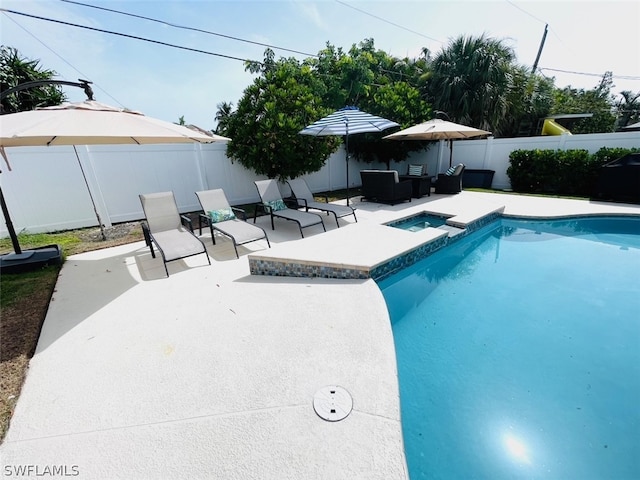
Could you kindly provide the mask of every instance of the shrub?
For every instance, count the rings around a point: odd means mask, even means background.
[[[598,178],[600,169],[603,165],[630,152],[640,151],[638,148],[629,149],[604,147],[594,154],[589,154],[587,150],[580,149],[572,150],[516,150],[510,153],[510,165],[506,171],[511,181],[511,186],[514,191],[526,193],[541,193],[584,196],[590,196],[594,193]]]

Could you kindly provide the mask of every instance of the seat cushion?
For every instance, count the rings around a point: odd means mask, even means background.
[[[286,208],[287,209],[274,212],[274,216],[288,219],[296,221],[300,224],[301,228],[322,223],[322,218],[318,215],[314,213],[300,211],[298,210]]]
[[[204,252],[205,248],[201,241],[192,234],[183,228],[170,230],[152,233],[152,236],[157,246],[161,249],[164,254],[166,261],[170,261]]]
[[[260,239],[265,238],[265,234],[262,229],[254,225],[238,219],[223,221],[214,225],[215,229],[225,234],[234,238],[237,244],[243,244]]]

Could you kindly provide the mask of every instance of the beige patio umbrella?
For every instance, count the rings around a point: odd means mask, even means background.
[[[139,144],[208,143],[231,140],[197,128],[189,128],[146,116],[139,112],[110,106],[91,100],[82,102],[70,103],[0,116],[0,150],[10,170],[4,147],[72,145],[88,189],[88,183],[75,145]],[[35,252],[22,252],[17,239],[1,189],[0,190],[0,201],[15,254],[3,255],[0,261],[0,268],[28,260]],[[100,228],[103,229],[102,222],[89,189],[89,193]]]
[[[452,164],[453,140],[458,139],[463,139],[474,138],[491,135],[491,132],[439,119],[433,119],[428,121],[405,129],[383,137],[383,139],[398,140],[419,140],[432,141],[444,139],[449,141],[450,153],[450,167]]]

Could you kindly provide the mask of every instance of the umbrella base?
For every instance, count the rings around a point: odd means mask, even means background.
[[[19,254],[15,253],[6,254],[0,256],[0,274],[21,273],[37,270],[50,265],[58,265],[62,263],[62,251],[59,245],[49,245],[46,246],[24,251]]]

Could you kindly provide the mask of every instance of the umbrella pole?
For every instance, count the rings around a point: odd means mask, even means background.
[[[452,158],[453,144],[453,140],[451,139],[449,139],[450,155],[450,168],[452,165]]]
[[[347,206],[349,206],[349,160],[348,139],[349,137],[348,132],[348,126],[347,124],[346,146],[346,175],[347,189],[346,194]]]
[[[18,255],[22,253],[14,227],[11,219],[9,213],[5,200],[1,187],[0,188],[0,201],[2,212],[4,216],[7,229],[13,245],[14,251]]]
[[[78,154],[77,149],[75,145],[72,145],[83,176],[92,204],[101,232],[102,240],[105,241],[107,240],[104,228],[99,214],[90,188],[88,182],[87,178]]]

